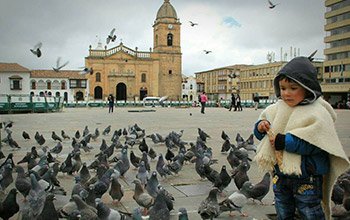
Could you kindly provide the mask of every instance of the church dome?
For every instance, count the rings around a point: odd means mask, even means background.
[[[156,19],[167,18],[173,18],[177,19],[177,14],[174,8],[170,3],[169,0],[164,0],[164,2],[160,8],[159,9],[157,13],[157,15]]]

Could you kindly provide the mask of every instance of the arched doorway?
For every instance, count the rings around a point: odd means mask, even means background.
[[[66,92],[64,92],[64,101],[67,102],[68,102],[68,93]]]
[[[147,96],[147,88],[145,87],[141,87],[140,90],[140,100],[144,100],[142,99]]]
[[[123,83],[118,83],[116,87],[116,100],[125,100],[126,102],[127,98],[127,89],[125,84]]]
[[[98,86],[97,85],[94,89],[94,99],[102,99],[102,96],[103,92],[102,87]]]
[[[84,97],[83,92],[79,91],[76,93],[76,101],[83,101],[84,99]]]

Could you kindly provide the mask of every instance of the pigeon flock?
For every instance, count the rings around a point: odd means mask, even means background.
[[[183,170],[192,166],[197,174],[197,178],[209,182],[212,186],[205,199],[198,202],[198,218],[207,219],[212,219],[222,215],[235,216],[233,215],[250,216],[244,208],[247,203],[256,203],[256,205],[265,205],[264,198],[269,193],[271,184],[271,174],[266,172],[259,182],[250,180],[248,173],[252,159],[256,151],[253,134],[245,139],[238,132],[234,140],[225,131],[221,132],[221,141],[216,147],[221,146],[221,153],[226,159],[218,170],[218,155],[213,155],[212,147],[208,146],[208,141],[212,136],[200,128],[197,128],[197,139],[192,141],[186,141],[182,139],[185,130],[171,131],[165,135],[155,132],[149,134],[136,123],[127,127],[114,130],[110,124],[100,131],[99,128],[91,129],[87,126],[72,133],[51,131],[51,136],[44,137],[41,131],[21,131],[23,140],[17,142],[28,144],[20,147],[13,138],[13,127],[17,125],[12,122],[5,122],[3,126],[5,135],[2,140],[3,146],[9,152],[6,156],[0,148],[0,196],[0,218],[9,219],[16,215],[20,219],[117,219],[150,219],[165,220],[174,215],[183,220],[189,219],[186,207],[182,207],[175,211],[174,207],[177,202],[172,194],[164,187],[167,183],[171,183],[179,176],[183,175]],[[350,211],[350,172],[339,177],[332,195],[332,200],[342,213],[337,215],[347,215]],[[135,202],[135,207],[126,208],[123,204],[123,199],[128,194],[126,187],[132,191],[131,197]],[[27,151],[23,158],[14,160],[18,150]],[[55,201],[56,197],[65,198],[66,203],[58,205]],[[72,182],[69,186],[61,184],[68,179]]]

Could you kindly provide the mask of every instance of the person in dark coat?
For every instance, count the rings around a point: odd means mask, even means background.
[[[113,113],[114,107],[114,97],[111,93],[108,97],[109,111],[109,113]]]
[[[229,108],[229,111],[233,110],[231,109],[234,108],[236,109],[236,98],[233,92],[231,95],[231,104]]]
[[[235,110],[233,111],[239,110],[237,111],[242,111],[241,100],[240,96],[241,95],[237,94],[236,99],[236,103]]]
[[[255,105],[254,106],[256,111],[258,108],[259,103],[259,99],[260,99],[258,94],[256,93],[254,96],[253,100]]]

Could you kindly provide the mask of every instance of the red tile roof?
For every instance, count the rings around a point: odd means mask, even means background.
[[[0,61],[0,72],[30,72],[30,70],[16,63],[1,63]]]
[[[31,78],[60,78],[79,79],[86,79],[85,76],[80,74],[81,71],[77,70],[61,70],[58,72],[57,72],[53,70],[32,70],[31,73]]]

